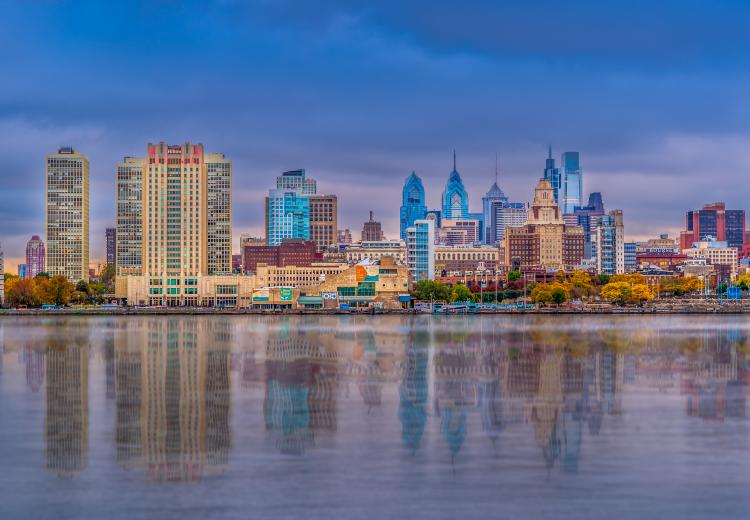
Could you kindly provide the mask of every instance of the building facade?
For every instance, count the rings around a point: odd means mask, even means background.
[[[337,242],[337,195],[322,195],[314,194],[309,196],[310,204],[310,239],[315,243],[317,250],[321,252],[326,250]]]
[[[39,274],[45,272],[45,247],[44,243],[38,235],[33,235],[29,241],[27,242],[25,254],[26,266],[26,277],[33,278]]]
[[[434,221],[428,219],[416,220],[413,227],[407,228],[406,249],[406,259],[409,272],[410,282],[415,283],[421,280],[433,280],[435,273],[435,232]]]
[[[380,222],[374,220],[373,211],[369,211],[369,220],[363,224],[363,229],[361,235],[361,241],[369,242],[372,241],[383,241],[385,238],[382,230],[382,226]]]
[[[729,272],[733,278],[736,274],[738,269],[738,249],[729,245],[727,241],[721,241],[713,240],[711,236],[706,238],[708,239],[693,243],[692,247],[682,250],[683,254],[692,259],[701,258],[705,259],[707,264],[712,265],[716,269],[722,266],[726,267],[723,271]]]
[[[553,190],[554,199],[556,203],[561,204],[562,186],[562,178],[560,170],[555,164],[555,160],[552,155],[551,145],[548,150],[548,156],[545,163],[545,167],[543,177],[548,180]]]
[[[424,219],[427,211],[425,190],[421,178],[413,171],[406,180],[402,190],[402,204],[400,210],[400,239],[404,241],[406,234],[406,229],[413,226],[416,220]]]
[[[495,182],[490,188],[482,199],[483,217],[482,241],[486,244],[493,245],[497,243],[498,237],[497,222],[494,213],[496,207],[501,207],[508,202],[508,198]]]
[[[46,257],[45,261],[46,269],[50,276],[62,275],[74,283],[81,280],[88,281],[89,255],[89,161],[87,157],[70,147],[60,147],[56,153],[47,155],[46,160]]]
[[[742,252],[743,246],[750,245],[750,237],[746,231],[744,210],[727,210],[724,202],[717,202],[704,205],[702,209],[686,212],[686,230],[680,233],[680,248],[684,250],[691,247],[693,243],[703,241],[710,237],[718,241],[726,241],[729,247],[733,247]]]
[[[504,241],[506,228],[512,226],[521,226],[527,222],[529,203],[505,201],[493,201],[490,206],[490,217],[489,224],[486,228],[489,234],[489,244],[492,245],[502,244]]]
[[[453,164],[453,169],[450,174],[442,195],[442,219],[447,219],[456,220],[469,218],[469,201],[468,194],[464,186],[461,178],[456,168],[456,156],[454,151]]]
[[[452,273],[459,272],[463,273],[467,271],[494,271],[500,268],[501,263],[500,248],[487,245],[479,246],[453,246],[437,245],[435,248],[435,271],[438,276],[450,276]]]
[[[406,259],[405,245],[404,241],[398,240],[393,240],[389,241],[365,241],[354,244],[347,248],[345,252],[345,257],[348,264],[355,264],[364,261],[378,261],[387,256],[393,258],[396,263],[405,265]]]
[[[144,247],[148,247],[148,243],[144,244],[143,235],[143,173],[146,160],[142,158],[125,157],[121,163],[116,166],[116,238],[116,254],[115,263],[117,275],[141,275]]]
[[[244,243],[241,248],[243,272],[247,274],[256,272],[258,264],[283,267],[288,266],[308,266],[322,261],[322,254],[318,251],[315,243],[309,240],[297,239],[286,239],[276,246],[270,246],[262,244]]]
[[[583,173],[580,164],[579,152],[564,152],[562,155],[561,173],[564,192],[562,208],[564,214],[568,214],[573,213],[576,207],[583,205]]]
[[[637,242],[625,242],[623,248],[624,246],[624,255],[625,273],[634,273],[637,269]]]
[[[105,239],[106,263],[114,266],[116,262],[116,228],[105,228]]]
[[[17,274],[20,279],[23,279],[28,278],[27,266],[28,265],[24,263],[20,263],[17,267]]]
[[[285,239],[292,239],[296,238],[310,240],[310,200],[308,196],[295,189],[271,189],[265,200],[266,232],[267,244],[272,245],[278,245]]]
[[[207,270],[209,274],[227,274],[232,272],[232,162],[222,154],[205,154],[204,158],[206,171],[206,205],[207,219],[206,238],[207,250],[206,254]]]
[[[624,223],[622,210],[614,210],[605,215],[597,217],[591,239],[593,256],[596,260],[597,272],[610,275],[622,274],[626,273],[625,258]]]
[[[563,216],[564,220],[570,218],[570,224],[582,227],[584,231],[585,247],[585,258],[593,258],[592,245],[592,232],[596,225],[597,219],[601,216],[605,215],[605,211],[601,195],[598,191],[589,194],[588,205],[574,208],[571,219],[569,214]]]
[[[542,178],[536,186],[534,199],[529,210],[527,223],[522,226],[506,228],[505,238],[505,264],[515,269],[529,269],[538,268],[560,270],[571,270],[580,264],[583,259],[584,247],[583,229],[578,226],[568,226],[564,224],[559,208],[554,199],[554,192],[550,183],[547,179]]]
[[[481,221],[474,219],[460,219],[456,220],[450,219],[442,219],[442,225],[436,231],[437,243],[447,245],[462,245],[475,244],[481,242]]]
[[[283,190],[295,190],[304,195],[312,195],[317,193],[317,183],[315,179],[307,178],[306,173],[304,169],[299,169],[283,172],[276,180],[276,188]]]

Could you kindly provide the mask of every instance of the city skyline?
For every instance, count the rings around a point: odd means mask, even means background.
[[[684,211],[714,200],[726,201],[728,207],[745,209],[742,193],[733,187],[748,165],[744,150],[749,130],[742,97],[747,78],[741,58],[747,45],[740,37],[743,6],[729,2],[685,8],[678,2],[617,7],[586,3],[564,7],[500,6],[457,10],[448,2],[436,2],[429,11],[387,3],[367,8],[331,2],[315,9],[281,3],[240,5],[229,2],[188,3],[134,8],[125,4],[105,7],[85,2],[6,7],[0,26],[9,50],[6,60],[15,73],[0,88],[5,101],[0,116],[6,165],[1,174],[0,215],[8,271],[23,259],[23,246],[31,235],[44,233],[44,154],[68,144],[88,155],[91,162],[91,259],[104,259],[104,229],[114,224],[112,168],[126,155],[139,156],[146,142],[200,142],[231,157],[234,165],[234,249],[241,233],[263,234],[263,200],[270,178],[290,169],[304,168],[320,182],[321,190],[338,194],[340,227],[357,229],[372,208],[389,238],[399,234],[399,193],[404,180],[413,170],[424,181],[429,209],[439,208],[440,193],[451,170],[451,152],[456,148],[461,176],[475,212],[494,177],[495,153],[500,153],[500,188],[513,200],[528,201],[551,144],[559,167],[562,151],[579,150],[585,174],[583,200],[591,192],[604,192],[609,207],[622,208],[627,217],[627,239],[644,239],[665,231],[676,235],[683,227]],[[164,88],[170,73],[162,66],[167,57],[177,67],[198,61],[206,64],[206,73],[179,89]],[[547,33],[574,22],[573,35],[565,40],[533,37],[518,29],[530,24]],[[122,71],[136,67],[152,81],[133,88],[123,81]],[[151,23],[171,26],[172,38],[146,39]],[[620,29],[645,20],[651,29],[644,35]],[[201,8],[201,30],[184,14]],[[368,208],[361,208],[357,193],[368,187]],[[58,29],[75,21],[76,35]],[[304,90],[293,80],[304,77]]]

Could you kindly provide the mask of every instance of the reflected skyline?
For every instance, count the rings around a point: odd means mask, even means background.
[[[257,470],[271,475],[297,460],[304,475],[322,472],[329,479],[357,468],[371,468],[373,478],[401,478],[418,474],[459,484],[474,477],[492,480],[515,474],[542,487],[564,480],[586,482],[606,464],[629,467],[625,452],[647,452],[666,439],[652,437],[655,431],[668,431],[675,450],[704,428],[714,428],[714,436],[730,435],[740,427],[749,434],[747,395],[750,384],[750,333],[744,320],[719,327],[673,319],[651,321],[655,326],[633,326],[629,320],[601,320],[598,326],[581,329],[576,324],[530,319],[395,317],[380,319],[317,316],[240,319],[201,317],[70,319],[40,324],[31,320],[0,320],[3,354],[2,392],[27,401],[30,414],[41,405],[44,419],[26,433],[44,455],[43,467],[29,465],[30,479],[40,479],[39,470],[66,481],[106,478],[159,486],[212,480],[223,485]],[[22,455],[34,460],[28,449]]]

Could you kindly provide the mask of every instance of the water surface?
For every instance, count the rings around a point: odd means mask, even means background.
[[[311,317],[190,316],[182,317],[96,317],[0,318],[0,519],[33,518],[184,519],[201,518],[747,518],[750,501],[750,423],[747,415],[750,339],[750,319],[739,316],[600,316]]]

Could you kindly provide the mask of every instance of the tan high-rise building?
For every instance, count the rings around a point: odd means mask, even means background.
[[[327,250],[329,246],[336,243],[337,239],[337,195],[309,195],[310,207],[310,239],[314,241],[316,245],[317,251],[321,252]]]
[[[527,224],[520,226],[510,226],[505,231],[505,264],[515,269],[543,268],[548,269],[571,269],[582,261],[584,253],[584,236],[582,227],[565,225],[558,205],[555,201],[553,188],[548,180],[543,178],[536,186],[534,200],[528,212]]]
[[[87,157],[70,147],[60,147],[57,152],[46,156],[46,270],[51,276],[62,275],[74,283],[81,280],[89,281],[89,161]]]
[[[231,224],[232,212],[231,208],[232,200],[231,196],[232,180],[232,163],[222,154],[206,154],[205,159],[207,174],[207,268],[208,274],[227,274],[232,272],[232,228]]]

